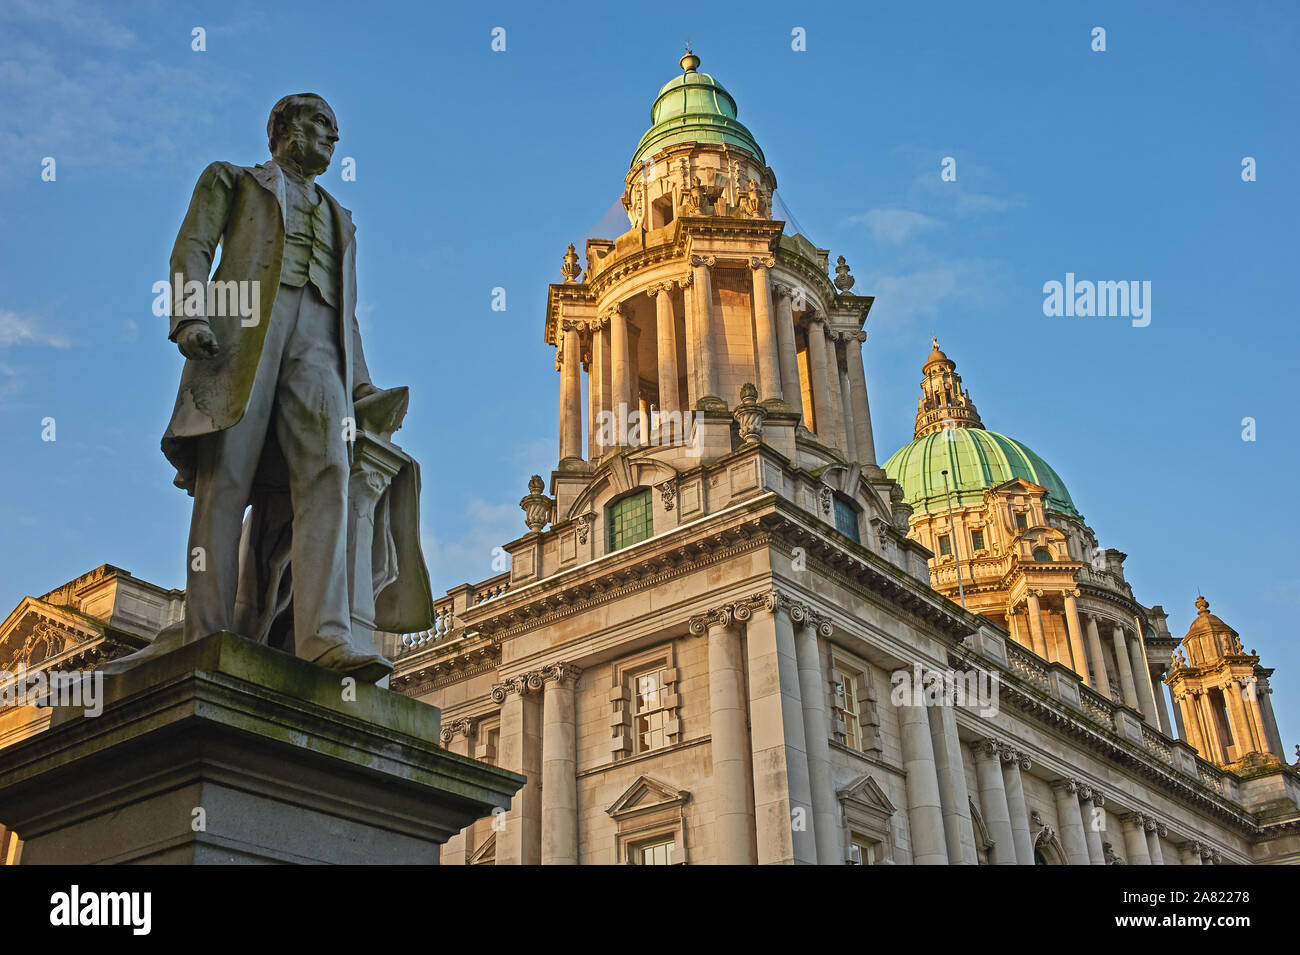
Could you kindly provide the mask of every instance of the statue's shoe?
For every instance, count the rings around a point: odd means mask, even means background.
[[[319,666],[354,677],[363,682],[374,683],[388,675],[393,670],[394,664],[377,652],[365,652],[357,650],[347,643],[339,643],[312,661]]]

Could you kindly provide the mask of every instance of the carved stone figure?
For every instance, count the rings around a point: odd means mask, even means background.
[[[406,413],[406,389],[378,390],[370,380],[356,320],[355,240],[351,214],[314,181],[329,165],[339,133],[334,113],[319,95],[301,94],[284,97],[271,111],[267,129],[272,160],[251,168],[215,161],[201,175],[172,252],[173,301],[170,336],[187,360],[162,449],[177,470],[176,484],[193,495],[183,630],[164,631],[149,649],[118,662],[115,669],[224,629],[283,648],[320,665],[364,679],[381,679],[393,666],[374,650],[369,627],[402,633],[428,629],[433,607],[418,538],[418,473],[414,463],[386,441]],[[221,262],[210,282],[209,274],[219,242]],[[362,453],[360,431],[370,452],[382,445],[388,454]],[[195,286],[209,289],[205,297],[186,294]]]

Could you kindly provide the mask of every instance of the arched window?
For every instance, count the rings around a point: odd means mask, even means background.
[[[1041,548],[1033,550],[1033,557],[1035,561],[1042,562],[1048,562],[1054,560],[1051,554],[1047,549]]]
[[[608,536],[608,551],[612,552],[648,539],[653,533],[651,488],[644,488],[633,492],[617,500],[609,505],[607,516]]]

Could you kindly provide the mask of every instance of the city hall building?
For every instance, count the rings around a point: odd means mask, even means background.
[[[849,266],[773,217],[774,174],[727,91],[689,53],[656,98],[625,177],[626,233],[569,249],[546,299],[544,333],[559,375],[558,455],[549,482],[535,476],[521,502],[523,535],[505,545],[511,569],[439,599],[433,630],[380,641],[397,660],[392,689],[441,708],[444,746],[527,776],[509,811],[477,821],[443,846],[442,864],[943,864],[1214,865],[1300,862],[1300,772],[1286,760],[1271,702],[1271,672],[1201,597],[1186,636],[1171,634],[1162,607],[1143,605],[1124,578],[1124,554],[1099,542],[1060,476],[1023,442],[986,429],[955,366],[935,341],[923,362],[914,441],[878,462],[862,350],[872,297],[855,293]],[[163,590],[107,565],[42,597],[27,597],[0,626],[0,669],[82,667],[132,651],[182,614],[184,593]],[[29,706],[0,710],[0,747],[40,731],[49,717]],[[2,834],[3,859],[21,860],[21,833]]]

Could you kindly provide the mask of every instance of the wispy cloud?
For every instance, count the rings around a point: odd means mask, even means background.
[[[135,35],[131,30],[109,21],[96,6],[76,0],[8,0],[0,9],[0,20],[11,22],[51,23],[92,44],[118,49],[125,49],[134,43]]]
[[[27,345],[47,346],[63,349],[71,347],[71,342],[64,334],[46,327],[39,319],[9,310],[0,308],[0,346]]]
[[[866,225],[874,241],[892,244],[900,244],[907,241],[922,231],[942,227],[942,221],[919,212],[903,209],[877,208],[865,213],[849,217],[848,222]]]
[[[43,157],[54,157],[61,178],[66,167],[150,168],[192,157],[216,121],[211,110],[196,109],[194,103],[219,102],[222,90],[220,74],[172,66],[139,57],[133,32],[108,20],[104,13],[70,0],[12,0],[1,7],[0,21],[30,26],[25,32],[0,28],[0,100],[6,105],[0,116],[0,172],[38,174]]]

